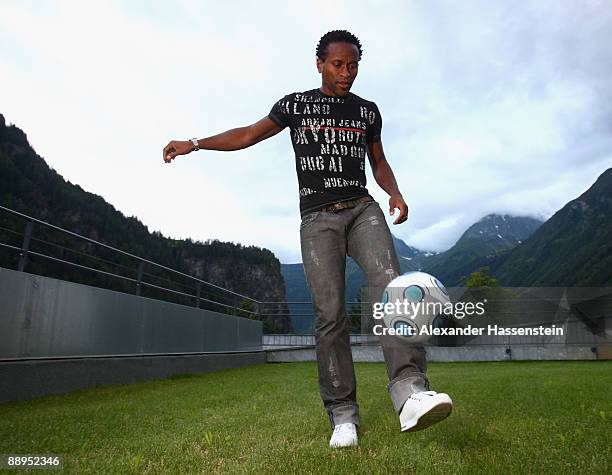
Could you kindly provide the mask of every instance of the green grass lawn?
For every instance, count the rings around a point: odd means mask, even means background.
[[[450,418],[421,432],[402,434],[385,387],[387,377],[383,363],[356,363],[361,420],[359,448],[328,449],[331,429],[319,398],[315,363],[267,364],[209,374],[184,376],[130,385],[83,390],[71,394],[0,405],[0,453],[56,453],[64,456],[64,473],[471,473],[610,473],[612,418],[612,362],[571,362],[430,363],[429,374],[433,389],[451,394],[456,406]],[[2,473],[24,473],[13,469]]]

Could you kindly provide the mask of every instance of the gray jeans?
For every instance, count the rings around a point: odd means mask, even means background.
[[[391,235],[383,213],[377,202],[372,200],[354,207],[333,212],[317,211],[303,215],[300,230],[302,259],[316,314],[315,337],[320,393],[332,426],[349,422],[359,425],[359,408],[356,397],[356,382],[350,344],[349,325],[345,305],[345,277],[346,255],[351,256],[362,269],[367,279],[371,297],[370,302],[379,301],[385,286],[399,274],[400,270]],[[424,348],[411,346],[400,337],[390,336],[379,336],[386,364],[389,381],[387,387],[397,414],[412,393],[429,389],[429,382],[426,375],[426,354]]]

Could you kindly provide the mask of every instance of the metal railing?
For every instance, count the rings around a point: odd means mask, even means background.
[[[117,248],[94,239],[63,228],[0,205],[0,211],[20,218],[26,222],[22,233],[0,225],[0,231],[21,238],[20,246],[6,242],[0,242],[0,247],[16,251],[19,257],[16,269],[24,272],[32,255],[43,259],[117,279],[134,284],[134,291],[136,295],[141,295],[143,287],[147,287],[193,299],[195,306],[199,308],[202,301],[228,310],[239,310],[242,314],[259,315],[265,302],[261,302],[248,296],[233,291],[178,270],[158,263],[151,260]],[[133,261],[133,266],[126,265],[119,262],[109,260],[33,236],[35,226],[53,230],[110,251]],[[58,250],[63,254],[69,252],[125,271],[135,275],[131,276],[105,270],[34,250],[31,245],[35,242],[46,245]],[[210,289],[219,296],[230,297],[234,302],[237,300],[251,302],[256,309],[241,308],[235,304],[230,304],[210,298],[211,292],[203,292],[203,289]],[[149,272],[145,272],[145,265],[185,279],[193,285],[189,286],[168,278],[156,276]],[[172,283],[174,287],[183,287],[184,291],[147,281],[146,276],[150,280],[157,279]]]

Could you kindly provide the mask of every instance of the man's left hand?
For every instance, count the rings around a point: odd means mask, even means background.
[[[406,221],[408,216],[408,207],[404,200],[402,195],[392,195],[389,200],[390,212],[390,216],[394,215],[395,209],[396,207],[400,211],[399,215],[392,224],[400,224]]]

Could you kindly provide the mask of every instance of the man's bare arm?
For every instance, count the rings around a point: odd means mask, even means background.
[[[384,154],[381,140],[377,142],[372,142],[367,144],[367,151],[369,160],[373,173],[375,179],[381,188],[390,195],[389,203],[390,209],[390,215],[393,215],[395,208],[399,209],[400,213],[393,224],[400,224],[407,220],[408,212],[408,207],[403,198],[400,192],[393,172]]]
[[[198,140],[199,148],[206,150],[231,151],[243,149],[249,147],[282,131],[284,128],[279,126],[267,116],[257,122],[248,126],[231,129],[219,134]],[[170,163],[176,156],[188,154],[194,150],[193,144],[189,141],[179,141],[173,140],[166,145],[163,150],[163,158],[165,162]]]

